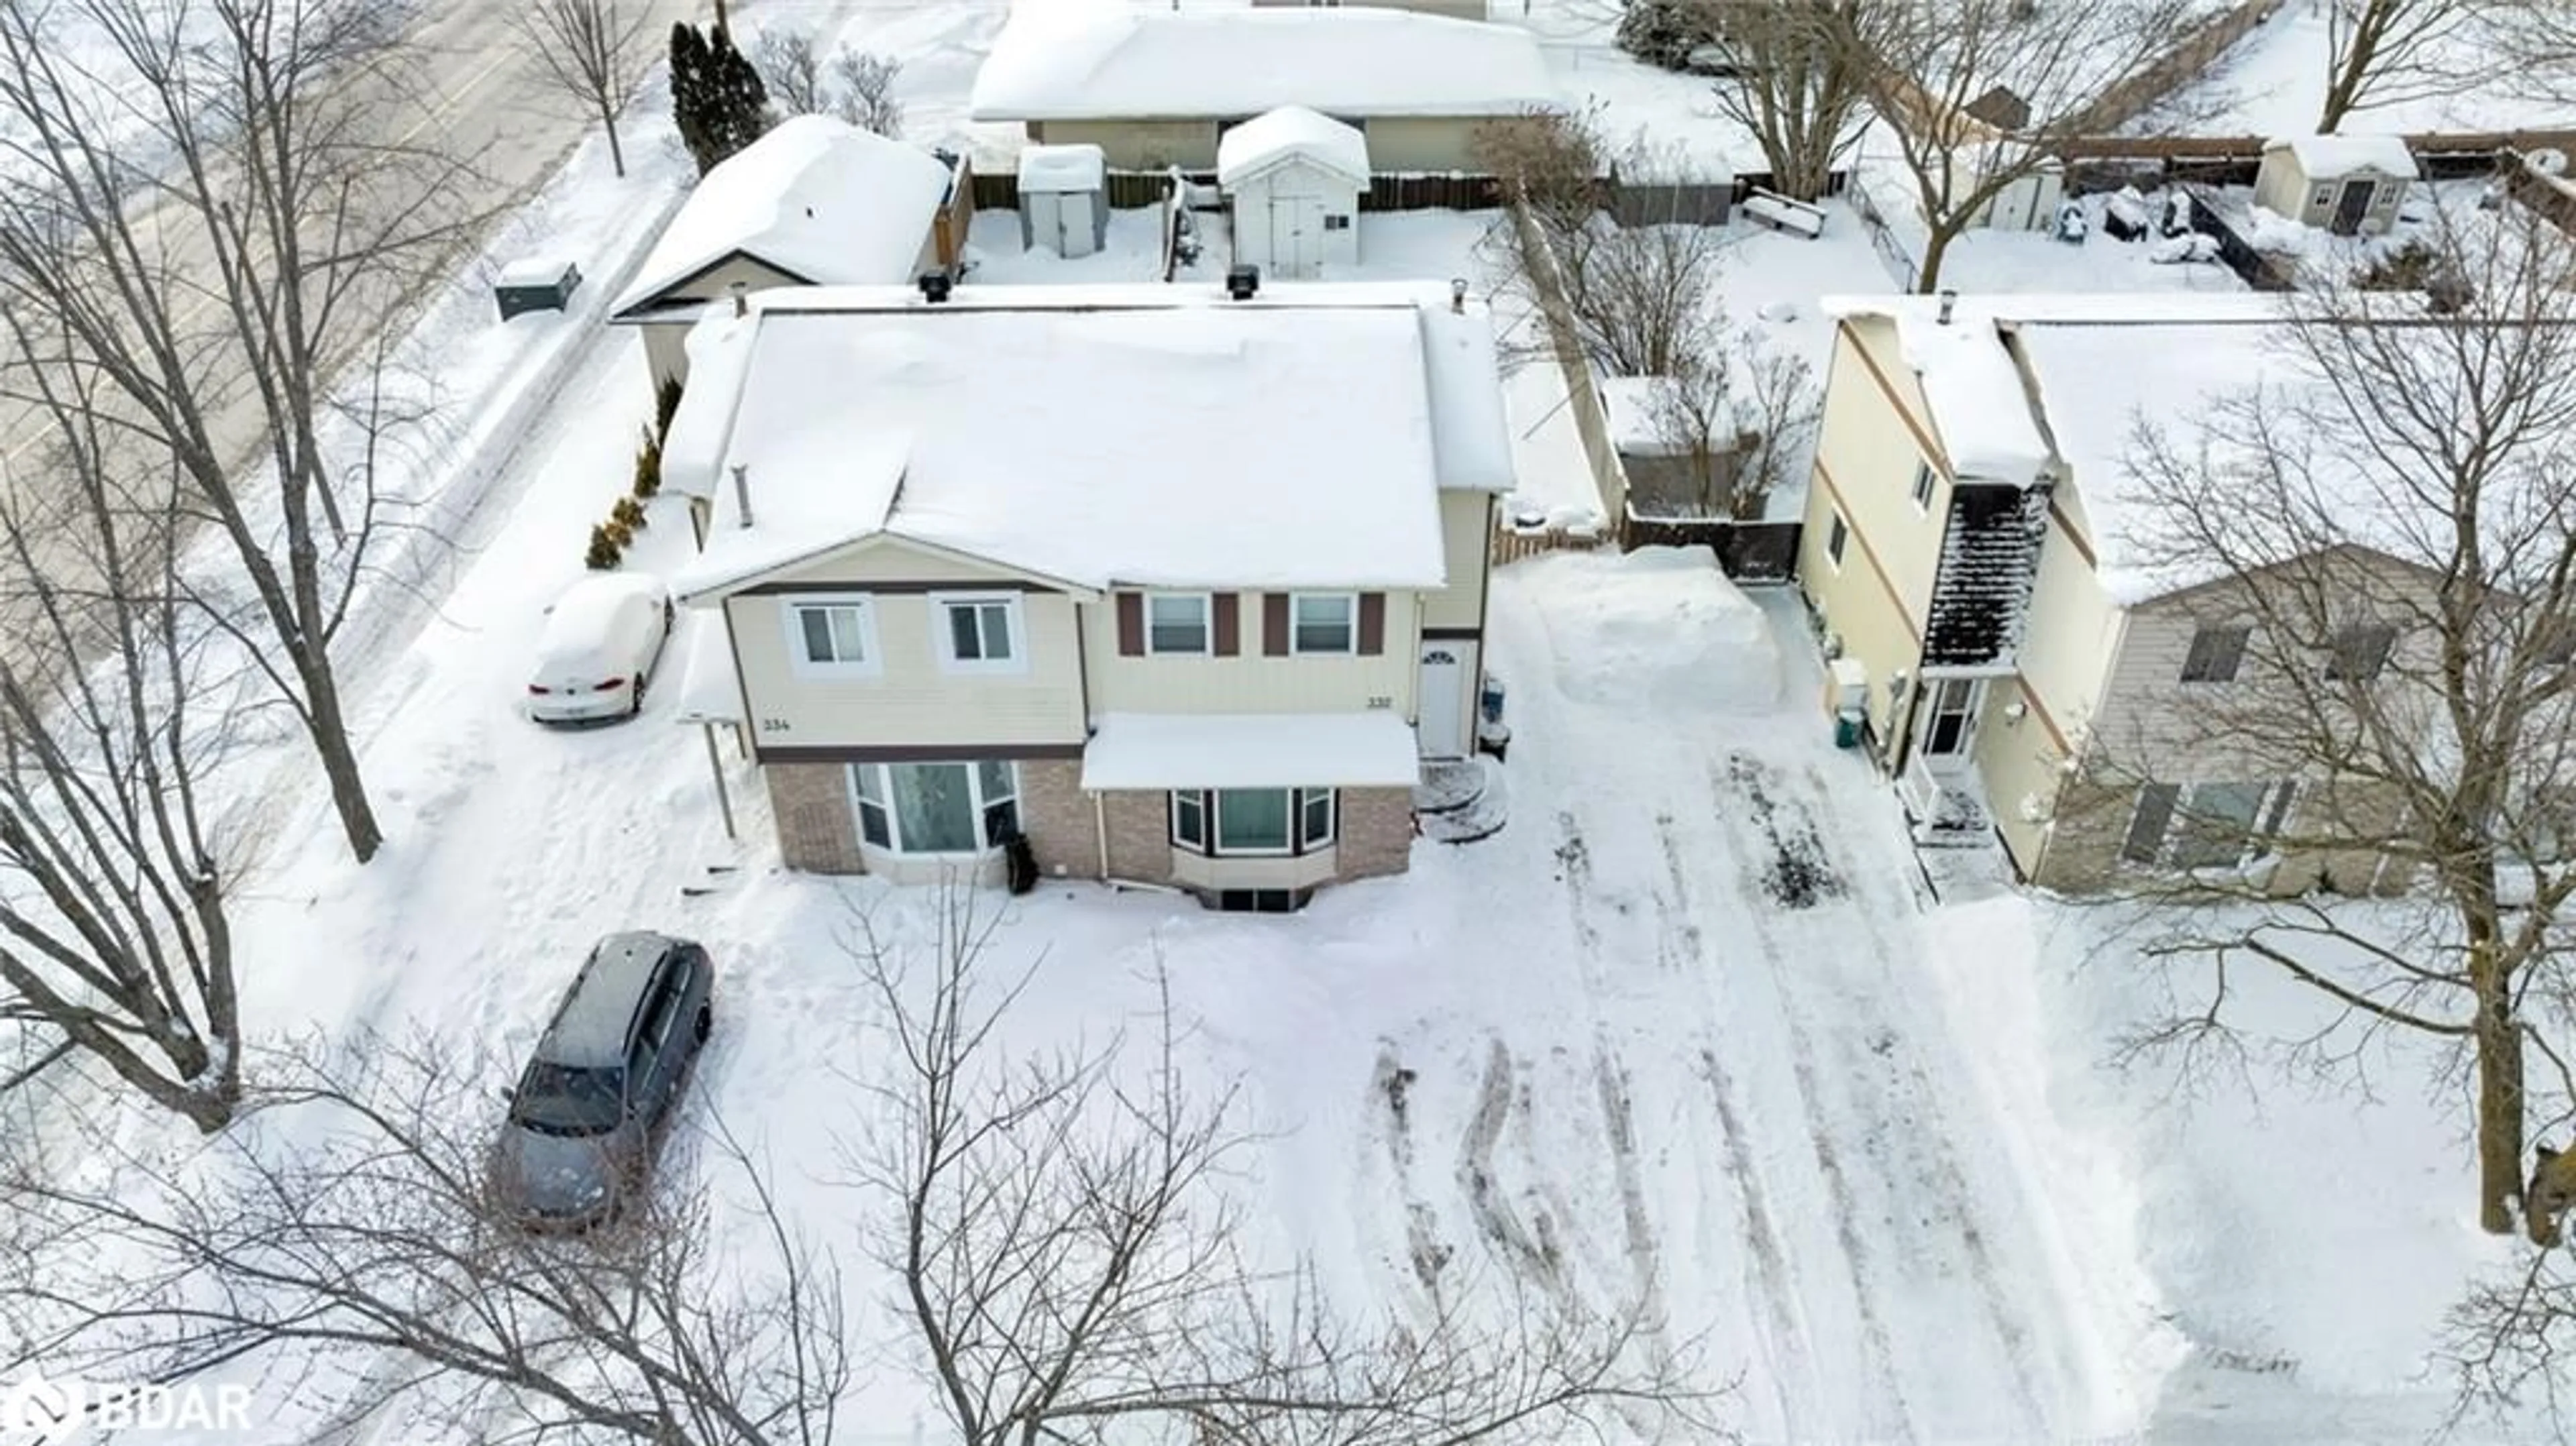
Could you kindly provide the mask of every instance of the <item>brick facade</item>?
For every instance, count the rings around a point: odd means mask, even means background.
[[[1096,815],[1091,798],[1079,789],[1081,763],[1075,759],[1025,759],[1018,763],[1021,826],[1029,839],[1042,877],[1096,878],[1100,871]]]
[[[849,874],[866,873],[844,764],[770,764],[762,768],[770,796],[783,862],[791,868],[821,873]]]
[[[1169,795],[1163,792],[1125,791],[1103,794],[1108,829],[1111,878],[1148,883],[1166,883],[1172,878],[1172,850],[1170,842]]]
[[[1407,871],[1415,830],[1412,794],[1407,788],[1355,788],[1342,790],[1339,799],[1339,878],[1346,880],[1395,874]]]

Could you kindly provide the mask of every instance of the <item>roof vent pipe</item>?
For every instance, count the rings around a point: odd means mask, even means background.
[[[1464,304],[1468,293],[1469,283],[1465,278],[1453,278],[1450,283],[1451,299],[1450,309],[1454,313],[1463,314],[1465,309]]]
[[[1240,301],[1248,300],[1257,293],[1260,283],[1260,271],[1256,265],[1240,265],[1231,268],[1226,274],[1225,283],[1228,294],[1233,300]]]
[[[938,304],[946,301],[950,295],[952,284],[951,278],[944,271],[935,269],[921,273],[917,280],[917,286],[924,301],[931,304]]]
[[[733,314],[737,319],[747,314],[747,283],[742,280],[735,280],[729,284],[729,292],[732,300]]]
[[[1951,324],[1957,295],[1957,291],[1945,289],[1939,293],[1939,306],[1937,316],[1938,323],[1945,326]]]
[[[746,529],[753,525],[753,513],[748,488],[746,464],[736,463],[731,468],[734,483],[740,527]]]

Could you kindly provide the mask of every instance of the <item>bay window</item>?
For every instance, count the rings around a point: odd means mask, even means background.
[[[868,845],[891,852],[910,854],[967,854],[993,848],[1018,830],[1016,765],[1006,760],[985,760],[972,763],[906,763],[850,765],[851,784],[861,837]]]
[[[1171,796],[1172,841],[1178,847],[1214,856],[1275,856],[1309,853],[1333,844],[1337,809],[1335,790],[1320,788],[1176,790]]]

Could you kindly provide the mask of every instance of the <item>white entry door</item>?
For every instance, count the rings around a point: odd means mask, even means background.
[[[1450,758],[1467,756],[1464,691],[1464,664],[1455,645],[1429,644],[1422,650],[1417,689],[1418,709],[1417,734],[1419,750],[1425,757]]]
[[[1916,750],[1935,773],[1955,773],[1966,769],[1973,744],[1974,724],[1984,680],[1973,678],[1928,679],[1920,706]]]
[[[1293,196],[1274,196],[1270,208],[1272,230],[1270,251],[1273,274],[1283,278],[1312,278],[1319,274],[1323,204],[1319,197]]]

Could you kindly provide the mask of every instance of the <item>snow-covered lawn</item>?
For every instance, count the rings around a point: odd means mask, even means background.
[[[2183,117],[2193,133],[2212,135],[2294,135],[2315,133],[2328,83],[2331,46],[2325,7],[2319,0],[2290,0],[2225,53],[2202,79],[2132,126],[2140,131]],[[2565,109],[2516,92],[2507,60],[2487,53],[2472,28],[2465,25],[2425,52],[2425,59],[2453,81],[2408,80],[2389,86],[2388,100],[2348,116],[2339,129],[2349,134],[2448,131],[2486,132],[2567,124]]]

